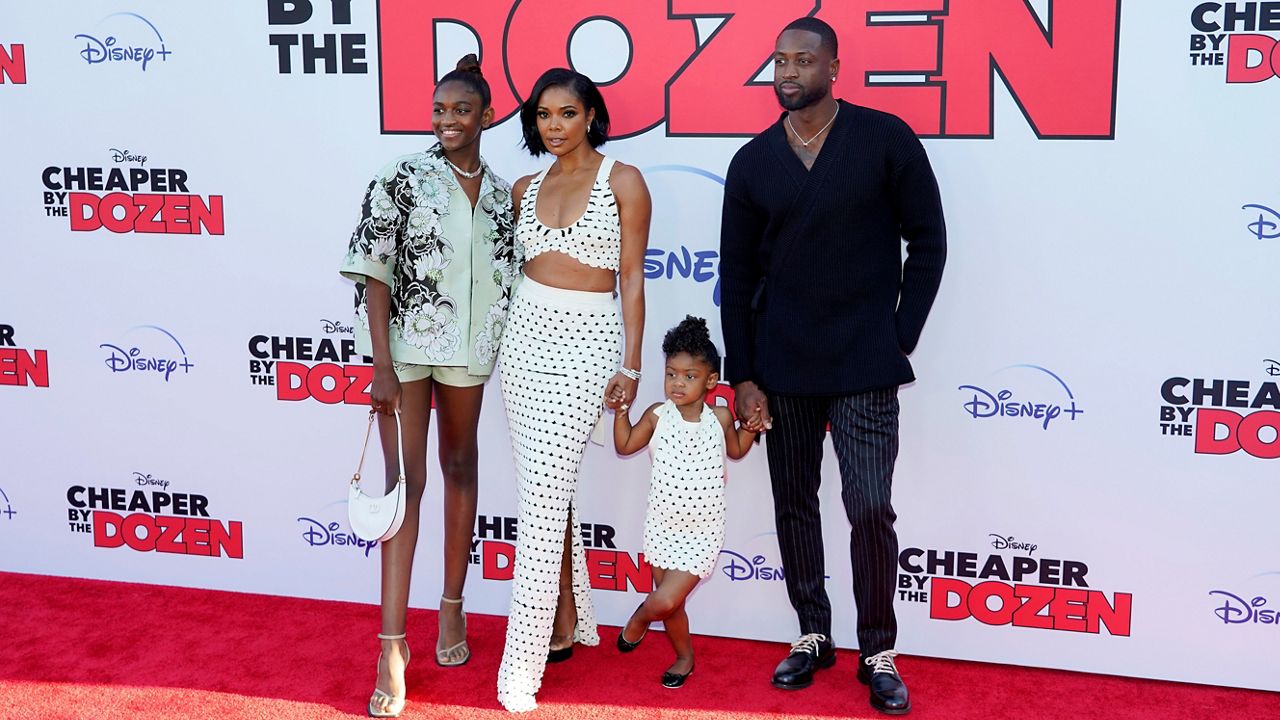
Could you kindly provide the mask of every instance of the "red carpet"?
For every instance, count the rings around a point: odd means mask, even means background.
[[[0,649],[0,718],[346,718],[362,716],[375,676],[377,613],[372,606],[154,586],[0,573],[0,595],[5,621]],[[616,629],[602,628],[603,646],[577,649],[571,662],[549,667],[535,714],[507,715],[495,701],[495,680],[506,620],[494,616],[469,615],[473,660],[463,668],[442,669],[434,666],[435,612],[411,610],[408,630],[415,657],[409,668],[408,718],[570,719],[593,718],[697,720],[785,718],[879,718],[854,678],[856,654],[843,651],[835,668],[820,674],[811,689],[795,692],[776,691],[767,683],[770,671],[783,654],[783,645],[696,637],[697,671],[683,690],[666,690],[657,683],[671,656],[664,637],[655,632],[629,657],[611,647]],[[1280,718],[1280,694],[902,656],[899,665],[912,690],[913,718],[951,720],[1017,718],[1026,720],[1087,717],[1129,719]]]

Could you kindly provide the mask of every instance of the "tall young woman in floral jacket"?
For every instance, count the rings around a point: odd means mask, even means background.
[[[513,219],[510,186],[491,171],[479,154],[481,131],[493,121],[490,91],[472,54],[437,84],[433,100],[433,129],[439,142],[429,150],[397,158],[378,173],[369,186],[341,273],[356,282],[357,350],[373,357],[372,405],[378,412],[389,486],[396,480],[396,409],[401,410],[408,503],[403,527],[382,546],[381,651],[369,714],[379,717],[397,717],[405,705],[405,671],[410,655],[404,638],[411,569],[419,526],[419,507],[426,480],[427,431],[434,393],[444,491],[444,578],[435,661],[442,666],[462,665],[470,656],[461,604],[477,501],[477,427],[485,381],[492,372],[518,266],[513,243]]]

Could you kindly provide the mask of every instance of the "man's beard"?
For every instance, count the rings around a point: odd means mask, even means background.
[[[793,98],[786,97],[780,90],[778,84],[774,85],[775,94],[780,105],[787,111],[795,111],[803,109],[816,103],[826,97],[829,92],[829,87],[810,88],[800,95]]]

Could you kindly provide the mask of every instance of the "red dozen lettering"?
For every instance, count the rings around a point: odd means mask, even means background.
[[[224,235],[223,198],[219,195],[209,196],[208,200],[193,194],[132,194],[117,192],[101,196],[90,193],[74,192],[69,194],[70,216],[71,231],[93,231],[104,227],[114,233],[202,234]]]
[[[735,3],[724,0],[481,0],[452,7],[449,19],[438,19],[436,6],[411,0],[382,0],[379,4],[380,61],[383,132],[429,132],[431,96],[420,89],[433,86],[439,59],[435,31],[438,23],[462,24],[478,38],[484,74],[489,78],[499,122],[515,114],[521,97],[545,68],[569,66],[569,45],[575,31],[588,20],[607,19],[623,28],[629,40],[627,69],[601,89],[611,110],[613,136],[624,137],[642,133],[665,122],[667,135],[753,135],[775,120],[779,112],[771,86],[753,81],[772,52],[774,38],[788,21],[814,12],[813,0],[778,0],[768,3]],[[848,0],[820,5],[815,15],[833,26],[841,41],[841,69],[835,92],[861,104],[898,114],[923,136],[990,137],[993,132],[993,97],[997,74],[1017,100],[1019,107],[1040,138],[1108,138],[1113,135],[1120,17],[1118,0],[1083,0],[1049,4],[1044,24],[1025,0]],[[723,20],[707,38],[700,39],[695,18]]]
[[[38,349],[31,351],[20,348],[0,348],[0,385],[5,385],[49,387],[49,370],[46,350]]]
[[[341,403],[363,405],[371,405],[369,389],[373,378],[373,367],[368,365],[321,363],[310,367],[300,362],[279,361],[276,365],[277,399],[285,401],[299,401],[313,398],[325,404]]]
[[[1195,433],[1195,452],[1201,454],[1224,455],[1243,450],[1250,455],[1262,459],[1280,459],[1280,412],[1269,410],[1260,410],[1244,414],[1222,408],[1202,408],[1196,410]],[[1218,437],[1219,427],[1223,432],[1222,437]],[[1271,440],[1263,440],[1264,436],[1269,436]]]
[[[653,590],[652,572],[642,554],[635,556],[623,551],[588,547],[585,551],[588,575],[592,589],[614,591],[646,593]],[[509,581],[513,578],[516,549],[514,544],[507,542],[488,540],[482,544],[482,567],[483,577],[488,580]]]
[[[1114,593],[1114,602],[1108,602],[1106,594],[1097,590],[1004,583],[996,581],[984,581],[972,586],[964,580],[934,576],[930,583],[930,618],[955,621],[973,618],[985,624],[1079,632],[1098,633],[1104,625],[1112,636],[1130,636],[1132,595],[1128,593]],[[996,607],[992,608],[992,600],[996,600]]]
[[[136,551],[197,555],[243,559],[243,531],[241,521],[224,522],[215,519],[167,516],[154,516],[138,513],[123,516],[110,511],[94,510],[93,515],[94,547],[117,548],[126,545]]]

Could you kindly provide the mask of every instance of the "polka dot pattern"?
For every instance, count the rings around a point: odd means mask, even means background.
[[[621,317],[614,294],[563,290],[542,285],[526,277],[521,281],[512,304],[500,350],[501,385],[511,433],[518,494],[517,546],[507,633],[497,684],[499,701],[511,712],[536,709],[535,696],[540,687],[549,647],[558,593],[566,523],[572,526],[573,593],[579,617],[574,641],[589,645],[599,644],[584,551],[574,504],[579,467],[590,433],[602,414],[602,399],[607,382],[616,373],[621,357]]]
[[[704,406],[698,423],[686,421],[670,400],[657,409],[658,422],[650,443],[652,458],[652,472],[643,537],[644,552],[647,560],[654,566],[670,570],[681,570],[706,578],[712,573],[724,540],[725,528],[725,437],[723,428],[710,407]]]
[[[561,252],[588,266],[618,271],[620,266],[620,224],[617,206],[608,178],[615,161],[606,157],[602,162],[593,185],[584,214],[577,221],[565,228],[551,228],[536,218],[536,204],[539,188],[550,168],[543,171],[530,183],[522,197],[516,232],[517,253],[522,253],[527,261],[543,253],[553,251]]]

